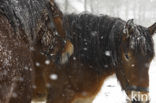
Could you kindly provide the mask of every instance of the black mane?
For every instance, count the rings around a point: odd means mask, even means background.
[[[79,15],[71,14],[73,15],[68,15],[64,16],[65,26],[69,35],[70,35],[71,40],[74,44],[75,49],[75,56],[79,59],[84,62],[89,62],[90,65],[100,66],[101,67],[113,66],[118,59],[119,55],[120,51],[118,50],[120,45],[122,35],[121,34],[122,31],[126,22],[118,18],[108,17],[110,16],[104,15],[98,16],[90,14],[83,14]]]
[[[125,21],[120,19],[121,18],[116,18],[110,17],[106,15],[100,15],[100,16],[89,14],[81,14],[77,15],[75,14],[71,14],[69,15],[65,15],[64,18],[64,24],[67,31],[68,36],[71,40],[74,45],[75,49],[75,53],[74,55],[77,59],[81,61],[86,62],[90,65],[102,68],[104,67],[107,68],[108,66],[111,67],[117,66],[121,61],[121,51],[120,47],[123,34],[124,27],[127,23]],[[153,44],[152,39],[149,35],[145,34],[142,36],[145,40],[144,45],[147,46],[144,51],[147,53],[151,53],[147,55],[149,55],[153,53]],[[137,44],[137,41],[135,45],[138,47],[136,50],[140,48],[141,49],[142,44],[138,44],[138,43],[142,43],[144,42],[139,41]],[[138,28],[140,27],[141,28],[140,32],[147,30],[145,28],[141,26],[137,26]],[[139,50],[137,54],[140,52]]]

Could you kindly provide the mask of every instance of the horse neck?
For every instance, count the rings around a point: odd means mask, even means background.
[[[69,36],[69,37],[74,45],[75,53],[75,55],[79,57],[85,61],[95,62],[98,62],[103,61],[107,64],[113,64],[118,59],[117,55],[119,51],[119,48],[121,40],[122,32],[124,25],[125,22],[120,19],[107,16],[99,16],[88,14],[76,15],[70,14],[72,15],[65,15],[64,18],[64,23],[65,25],[67,21],[69,24],[69,26],[66,26],[67,33]],[[111,54],[110,57],[104,54],[108,52],[112,53]],[[100,65],[103,65],[101,62]],[[85,56],[80,56],[83,55]]]

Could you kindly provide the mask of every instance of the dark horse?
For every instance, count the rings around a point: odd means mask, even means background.
[[[132,19],[126,22],[120,19],[107,16],[99,16],[88,14],[82,14],[76,15],[72,14],[63,16],[63,24],[67,34],[66,39],[71,41],[74,45],[74,49],[71,45],[63,47],[70,52],[66,53],[58,53],[61,47],[62,41],[56,32],[55,32],[50,28],[53,24],[49,16],[50,10],[46,6],[46,0],[1,0],[0,3],[0,103],[30,103],[32,99],[39,100],[46,98],[48,103],[91,103],[96,95],[99,91],[106,77],[115,73],[121,85],[122,89],[126,91],[127,95],[130,97],[129,102],[144,102],[149,100],[148,96],[149,90],[148,91],[149,83],[149,76],[148,72],[151,61],[154,56],[154,52],[152,36],[153,36],[156,30],[156,23],[148,28],[134,24]],[[140,94],[142,98],[141,100],[139,96],[131,97],[135,94]]]

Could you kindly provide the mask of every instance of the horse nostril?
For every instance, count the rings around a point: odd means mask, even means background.
[[[133,100],[132,103],[141,103],[141,101],[137,101]]]

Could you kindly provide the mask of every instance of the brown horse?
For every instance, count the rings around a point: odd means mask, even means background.
[[[33,89],[31,88],[35,88],[35,85],[33,85],[35,82],[33,76],[37,78],[40,74],[36,73],[37,75],[34,74],[34,68],[35,66],[33,62],[35,55],[34,51],[37,50],[36,54],[39,51],[47,52],[52,49],[52,45],[49,46],[49,41],[55,41],[53,38],[54,34],[57,34],[56,30],[54,30],[53,26],[54,26],[53,22],[50,17],[54,14],[49,6],[50,2],[45,0],[28,0],[30,1],[24,0],[1,0],[0,3],[0,103],[30,103],[32,99],[32,93]],[[73,51],[69,51],[67,47],[68,47],[68,44],[73,49],[72,45],[68,40],[66,43],[62,43],[62,40],[56,40],[58,41],[53,44],[57,44],[57,48],[52,52],[57,54],[58,50],[62,50],[63,51],[62,56],[66,56],[66,54],[71,55]],[[56,18],[54,22],[56,22],[56,25],[60,25],[60,19]],[[63,46],[60,44],[64,44],[64,49],[60,48]],[[59,31],[61,27],[59,28],[55,28]],[[53,35],[51,35],[51,30],[53,33]],[[61,37],[64,34],[62,33]],[[40,45],[39,47],[37,46]]]
[[[52,29],[53,23],[50,18],[49,9],[46,4],[46,0],[1,0],[0,3],[0,67],[0,103],[30,103],[32,98],[32,90],[34,90],[33,95],[33,99],[42,99],[46,98],[48,103],[91,103],[94,98],[100,89],[106,77],[115,73],[122,87],[130,98],[129,101],[134,103],[137,102],[144,102],[149,100],[148,95],[149,80],[148,71],[150,63],[154,55],[153,42],[152,37],[156,29],[156,24],[155,24],[148,28],[134,24],[132,19],[126,22],[118,18],[114,18],[107,16],[97,16],[89,14],[74,15],[74,14],[63,16],[64,22],[64,27],[67,33],[65,39],[60,38],[56,31]],[[139,96],[132,97],[133,93],[142,95],[143,99],[140,99]],[[68,40],[74,44],[69,43]]]
[[[149,83],[149,76],[148,72],[151,61],[154,56],[153,40],[152,37],[156,29],[156,24],[155,24],[148,28],[138,25],[134,24],[133,19],[126,22],[118,18],[114,18],[107,16],[97,16],[89,14],[82,14],[76,15],[72,14],[70,15],[64,15],[64,26],[67,32],[67,36],[69,40],[73,42],[74,48],[74,52],[65,64],[61,64],[59,60],[53,59],[53,56],[47,56],[47,57],[39,52],[35,51],[34,63],[38,63],[41,65],[36,65],[35,69],[38,76],[36,79],[36,98],[40,96],[42,99],[46,97],[47,93],[47,103],[91,103],[99,91],[106,77],[115,73],[121,85],[122,89],[126,92],[129,97],[128,102],[137,103],[142,103],[149,102],[149,89],[148,91]],[[59,57],[59,55],[55,55],[54,57]]]
[[[30,103],[32,99],[32,88],[34,73],[33,75],[34,68],[32,56],[32,52],[33,48],[36,43],[36,35],[39,30],[38,29],[42,24],[43,26],[46,20],[46,15],[48,11],[48,8],[46,8],[46,4],[45,0],[29,0],[31,1],[23,0],[0,0],[0,103]]]

